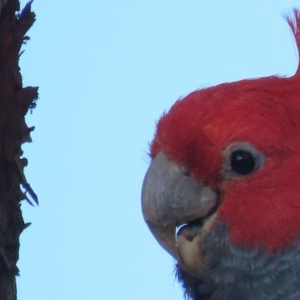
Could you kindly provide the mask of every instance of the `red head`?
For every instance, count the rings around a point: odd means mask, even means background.
[[[151,157],[153,158],[162,151],[172,161],[187,168],[192,176],[206,185],[220,193],[221,199],[218,209],[218,219],[227,224],[232,241],[239,245],[263,247],[273,252],[300,240],[300,64],[296,74],[289,78],[275,76],[227,83],[193,92],[183,99],[177,101],[167,114],[162,116],[157,125],[157,131],[151,146]],[[234,174],[230,168],[230,157],[237,144],[252,148],[259,160],[254,171],[249,174]],[[297,48],[300,53],[300,12],[295,10],[295,19],[287,18],[296,40]]]

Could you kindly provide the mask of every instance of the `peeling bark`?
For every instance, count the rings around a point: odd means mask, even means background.
[[[30,38],[24,36],[35,20],[35,15],[31,10],[31,3],[30,1],[20,13],[19,1],[13,0],[1,1],[0,6],[6,2],[5,7],[1,7],[0,26],[0,300],[16,300],[17,297],[15,276],[18,275],[17,263],[19,255],[19,238],[21,233],[27,225],[24,223],[20,207],[20,202],[25,199],[31,202],[31,200],[37,202],[37,198],[27,182],[22,169],[27,165],[27,160],[22,155],[21,145],[25,142],[30,141],[30,133],[34,128],[28,128],[25,122],[25,116],[28,110],[34,108],[37,97],[37,87],[22,87],[22,79],[18,63],[22,44]]]

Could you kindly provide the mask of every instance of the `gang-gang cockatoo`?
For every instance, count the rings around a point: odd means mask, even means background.
[[[151,144],[150,154],[152,161],[144,180],[142,191],[142,209],[146,223],[162,247],[170,253],[177,261],[177,275],[188,297],[195,300],[283,300],[300,299],[300,63],[298,69],[292,77],[273,76],[227,83],[195,91],[175,103],[167,113],[162,116],[157,125],[155,136]],[[300,53],[300,10],[295,10],[293,16],[286,17],[295,37],[298,50]]]

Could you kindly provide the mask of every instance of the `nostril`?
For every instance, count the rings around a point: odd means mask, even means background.
[[[181,166],[180,165],[179,170],[184,176],[190,176],[190,172],[189,171],[185,166]]]

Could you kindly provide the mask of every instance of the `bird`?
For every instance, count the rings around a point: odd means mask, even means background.
[[[176,260],[176,276],[182,286],[186,298],[196,300],[284,300],[300,299],[300,62],[294,75],[288,77],[276,75],[225,83],[193,91],[185,97],[176,101],[170,109],[159,118],[149,152],[151,162],[144,178],[142,189],[142,212],[146,223],[159,244]],[[300,9],[295,9],[286,19],[295,39],[299,58],[300,48]]]

